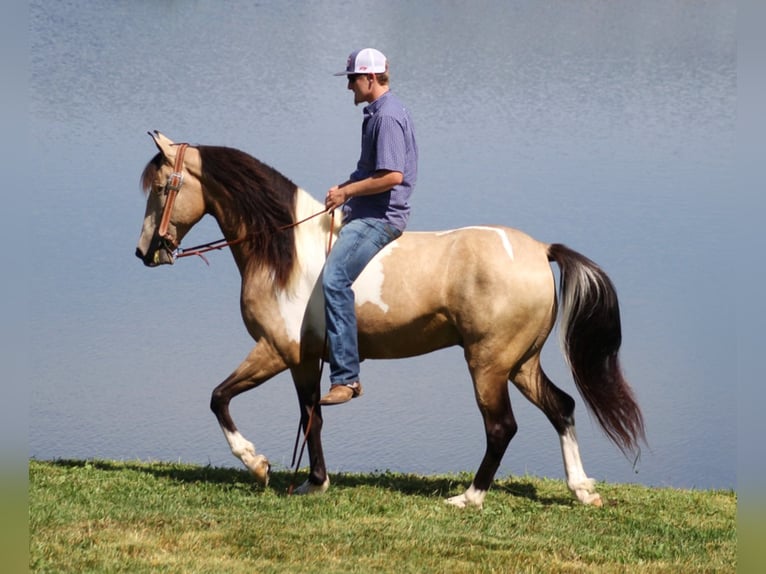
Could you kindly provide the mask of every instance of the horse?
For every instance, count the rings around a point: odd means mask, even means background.
[[[642,412],[620,366],[621,326],[617,293],[609,276],[593,261],[560,243],[545,244],[518,230],[496,225],[479,225],[434,232],[407,231],[379,252],[353,285],[361,360],[412,357],[455,345],[462,348],[485,429],[486,450],[468,489],[445,501],[457,507],[481,507],[517,426],[509,396],[509,382],[544,413],[558,434],[568,489],[581,504],[601,506],[603,500],[583,468],[575,427],[573,398],[553,384],[540,365],[540,351],[559,317],[561,346],[579,393],[605,433],[625,455],[640,451],[640,442],[646,442]],[[168,264],[189,253],[178,246],[190,229],[207,213],[216,220],[225,238],[206,249],[229,247],[241,276],[240,309],[245,326],[256,344],[241,364],[212,391],[210,406],[232,451],[259,483],[267,486],[272,465],[239,431],[229,412],[230,400],[289,369],[296,389],[309,461],[309,476],[294,492],[302,494],[323,494],[330,485],[321,439],[323,419],[319,403],[321,371],[327,353],[321,275],[327,251],[342,222],[340,213],[327,212],[323,205],[281,173],[244,152],[230,147],[178,144],[157,131],[149,132],[158,150],[141,174],[141,185],[148,199],[136,254],[148,268]],[[553,261],[559,266],[559,293],[552,267]]]

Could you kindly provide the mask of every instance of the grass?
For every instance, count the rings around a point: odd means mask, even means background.
[[[598,485],[605,502],[604,508],[584,507],[574,502],[562,481],[527,477],[499,480],[489,493],[483,510],[461,510],[443,504],[444,497],[462,492],[470,483],[470,475],[420,476],[394,473],[331,475],[332,487],[324,496],[298,497],[285,494],[293,475],[276,472],[268,489],[257,487],[246,471],[179,464],[72,460],[29,461],[29,567],[32,572],[180,572],[187,573],[290,572],[674,572],[735,572],[737,549],[735,492],[661,489],[632,485]]]

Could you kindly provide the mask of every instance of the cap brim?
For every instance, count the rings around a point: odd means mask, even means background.
[[[353,72],[346,71],[342,71],[342,72],[335,73],[332,75],[337,76],[344,76],[353,74]]]

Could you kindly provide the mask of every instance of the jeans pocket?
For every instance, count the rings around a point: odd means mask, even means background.
[[[381,249],[396,239],[401,235],[401,231],[395,227],[383,221],[376,230],[376,242],[378,243],[378,247]]]
[[[386,230],[389,236],[389,242],[390,242],[396,239],[402,235],[402,231],[395,227],[389,224],[386,224]]]

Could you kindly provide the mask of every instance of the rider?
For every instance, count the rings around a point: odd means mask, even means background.
[[[410,215],[409,199],[416,183],[418,156],[413,123],[409,111],[389,87],[389,67],[385,56],[377,49],[367,48],[353,52],[349,57],[345,70],[334,75],[347,77],[349,90],[353,91],[355,105],[366,103],[363,114],[361,153],[356,169],[345,182],[330,188],[326,195],[325,204],[328,209],[343,208],[343,223],[339,235],[326,261],[323,273],[323,287],[330,361],[330,392],[321,399],[320,405],[342,404],[362,394],[361,386],[354,296],[351,286],[369,261],[387,244],[401,235]]]

